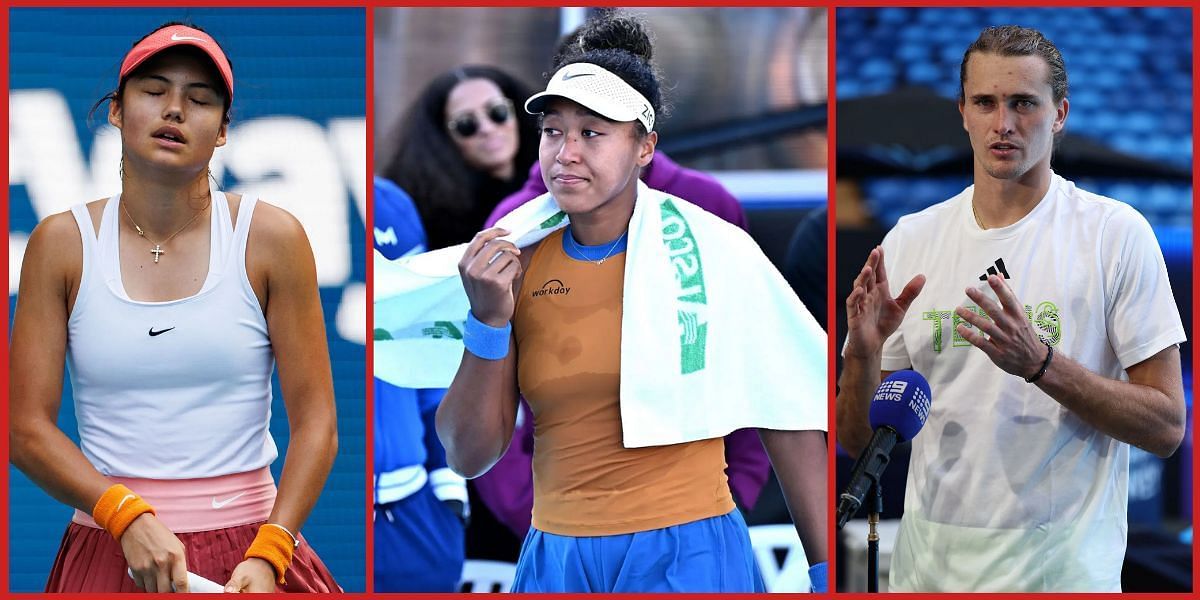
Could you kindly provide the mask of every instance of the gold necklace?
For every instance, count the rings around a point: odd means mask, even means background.
[[[121,207],[135,229],[139,236],[144,238],[150,243],[154,244],[154,248],[149,251],[154,255],[154,263],[158,264],[161,256],[167,252],[161,248],[161,245],[167,243],[193,223],[208,207],[207,205],[198,211],[178,230],[165,239],[160,242],[155,242],[146,236],[145,232],[135,221],[127,209],[125,203],[120,203]],[[211,205],[211,196],[210,201],[209,205]]]
[[[982,230],[986,230],[987,228],[982,222],[976,210],[973,200],[972,199],[971,204],[972,212],[977,224]]]

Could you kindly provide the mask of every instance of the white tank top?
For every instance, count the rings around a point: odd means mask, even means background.
[[[79,291],[68,322],[67,361],[83,453],[103,475],[170,480],[220,476],[254,470],[271,464],[279,453],[269,432],[274,359],[265,318],[247,276],[245,261],[248,234],[257,199],[246,195],[241,201],[236,228],[232,225],[228,200],[222,192],[212,190],[210,270],[200,291],[191,297],[163,302],[146,302],[129,299],[121,279],[118,244],[120,195],[110,198],[103,211],[98,236],[84,203],[71,208],[83,240],[83,270]]]

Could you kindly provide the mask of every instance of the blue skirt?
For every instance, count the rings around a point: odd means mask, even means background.
[[[727,514],[665,528],[628,534],[588,537],[561,536],[531,528],[522,547],[512,592],[765,592],[765,587],[752,549],[746,525],[738,509]]]

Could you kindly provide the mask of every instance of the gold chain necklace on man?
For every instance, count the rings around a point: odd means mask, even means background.
[[[982,230],[986,230],[987,228],[982,222],[976,210],[973,200],[972,199],[971,204],[972,212],[977,224]]]
[[[146,236],[145,232],[135,221],[127,209],[124,203],[121,203],[121,207],[135,229],[139,236],[144,238],[150,243],[154,244],[154,248],[149,251],[154,255],[154,263],[158,264],[161,256],[167,252],[160,247],[175,237],[193,223],[204,211],[208,206],[203,207],[193,215],[194,216],[178,230],[165,239],[160,242],[155,242]],[[209,204],[211,206],[211,197]]]

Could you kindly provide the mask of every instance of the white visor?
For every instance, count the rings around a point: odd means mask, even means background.
[[[547,101],[554,97],[561,97],[575,102],[606,118],[620,122],[640,121],[648,132],[653,131],[655,119],[654,109],[646,98],[618,76],[603,68],[592,63],[574,63],[564,67],[554,74],[544,91],[531,96],[525,103],[525,110],[532,114],[542,114]]]

